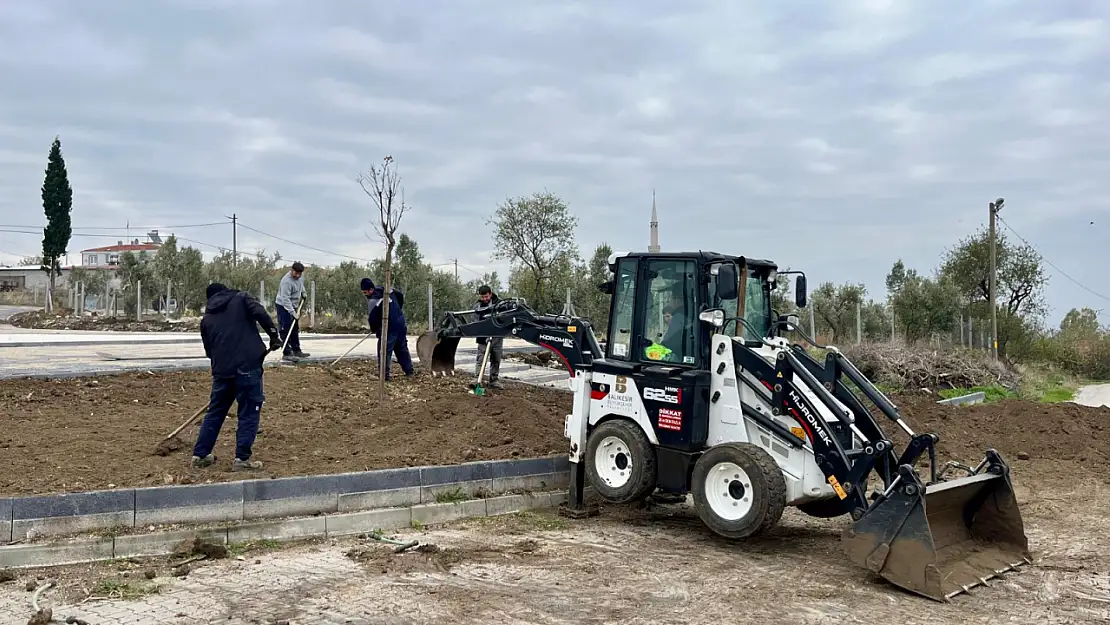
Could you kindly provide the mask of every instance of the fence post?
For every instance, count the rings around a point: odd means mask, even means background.
[[[316,308],[316,281],[312,280],[310,284],[310,327],[315,328]]]
[[[136,285],[136,321],[142,321],[142,298],[141,296],[142,284],[141,280],[137,280]]]
[[[167,280],[166,300],[165,305],[165,317],[168,322],[170,319],[170,314],[169,303],[172,296],[172,280]]]
[[[818,342],[815,321],[815,306],[811,301],[808,305],[809,311],[810,323],[811,337],[814,342]]]
[[[857,301],[856,305],[857,321],[856,325],[857,333],[857,339],[856,341],[857,345],[862,343],[862,306],[861,302]]]
[[[892,304],[891,309],[891,321],[892,325],[891,340],[892,345],[896,340],[896,327],[895,310]]]
[[[268,309],[265,296],[265,281],[263,278],[260,282],[259,300],[263,305],[264,307]]]
[[[427,285],[427,300],[428,326],[427,331],[431,332],[434,328],[433,288],[431,281]]]

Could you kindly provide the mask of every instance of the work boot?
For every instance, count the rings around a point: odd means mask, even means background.
[[[296,358],[301,359],[309,357],[310,355],[309,353],[298,350],[297,350],[293,352],[293,354]]]
[[[239,471],[260,470],[263,465],[260,461],[243,460],[236,458],[233,463],[232,467],[232,471],[236,472]]]
[[[215,462],[215,458],[214,454],[209,454],[202,458],[197,456],[193,456],[191,463],[192,468],[203,468],[207,467],[211,465]]]
[[[504,388],[499,379],[492,379],[487,385],[488,388],[495,389],[502,389]]]

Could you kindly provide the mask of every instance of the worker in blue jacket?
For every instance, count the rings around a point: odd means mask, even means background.
[[[378,357],[383,358],[383,344],[385,361],[386,381],[390,380],[392,360],[394,354],[406,377],[412,377],[415,373],[408,345],[407,326],[403,311],[404,295],[399,289],[391,288],[389,300],[389,321],[388,336],[382,341],[382,309],[381,304],[384,299],[384,287],[375,285],[370,278],[362,278],[360,285],[362,292],[368,299],[368,319],[371,330],[378,339]]]

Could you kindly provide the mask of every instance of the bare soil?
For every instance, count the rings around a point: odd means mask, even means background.
[[[264,380],[266,399],[262,412],[262,429],[255,446],[255,458],[264,462],[262,473],[230,473],[237,420],[228,418],[216,447],[217,465],[199,471],[188,466],[198,427],[195,423],[180,435],[184,447],[163,457],[154,453],[160,441],[208,401],[210,379],[206,371],[139,373],[51,380],[20,379],[0,381],[0,414],[5,415],[0,435],[0,496],[330,473],[505,458],[542,456],[564,452],[563,419],[570,408],[571,396],[563,391],[510,384],[481,398],[468,393],[467,376],[405,379],[397,366],[387,387],[390,398],[386,406],[378,403],[375,362],[356,362],[336,368],[338,378],[316,365],[267,369]]]
[[[0,414],[7,415],[0,433],[0,496],[316,474],[564,453],[563,420],[571,405],[571,395],[559,390],[512,384],[483,398],[468,394],[467,376],[405,379],[396,366],[388,406],[378,404],[373,362],[353,362],[330,375],[319,365],[269,369],[265,377],[266,401],[255,451],[265,468],[260,474],[230,473],[236,420],[228,418],[216,449],[217,465],[200,471],[188,467],[197,424],[181,433],[179,446],[166,456],[154,454],[161,440],[208,401],[210,379],[205,371],[137,373],[52,380],[0,380]],[[894,397],[909,425],[916,431],[940,434],[939,459],[975,465],[989,447],[1000,451],[1019,475],[1072,475],[1079,466],[1100,466],[1110,461],[1110,408],[1011,400],[965,407],[937,405],[934,396],[922,394]],[[897,443],[906,440],[897,427],[883,418],[880,423]]]
[[[956,459],[965,463],[977,463],[988,448],[995,448],[1012,466],[1035,465],[1038,471],[1065,475],[1074,470],[1077,465],[1104,466],[1110,461],[1110,407],[1091,407],[1068,403],[1047,403],[1014,399],[968,406],[939,405],[932,394],[918,393],[893,397],[907,423],[916,433],[933,432],[939,435],[938,460]],[[900,433],[898,426],[881,417],[880,424],[888,434]]]

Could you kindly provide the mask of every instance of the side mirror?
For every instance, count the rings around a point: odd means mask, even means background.
[[[610,280],[599,284],[598,283],[597,287],[601,292],[611,296],[615,292],[614,285],[614,280]]]
[[[795,303],[798,308],[802,308],[806,307],[807,299],[806,277],[803,275],[798,275],[795,281]]]
[[[738,297],[738,272],[735,264],[731,263],[725,263],[720,265],[717,275],[717,296],[725,300],[730,300]]]
[[[721,309],[712,309],[700,312],[698,317],[699,321],[710,323],[715,327],[719,328],[724,325],[725,317],[725,312]]]

